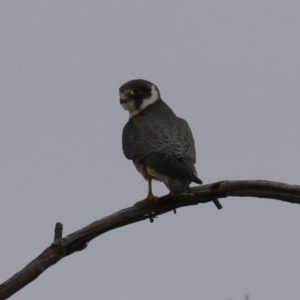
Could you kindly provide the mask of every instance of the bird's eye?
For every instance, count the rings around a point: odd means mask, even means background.
[[[133,88],[131,91],[132,96],[133,95],[137,95],[141,93],[141,89],[137,88]]]

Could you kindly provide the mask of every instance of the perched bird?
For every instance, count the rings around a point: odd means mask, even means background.
[[[159,90],[156,85],[148,81],[140,79],[128,81],[119,88],[120,98],[120,102],[124,109],[129,111],[129,120],[125,125],[123,130],[122,139],[123,151],[126,158],[133,161],[136,168],[148,182],[148,194],[146,198],[138,203],[150,200],[158,200],[152,193],[151,183],[152,179],[162,181],[172,193],[182,193],[187,194],[190,190],[189,186],[191,182],[202,184],[202,182],[197,176],[195,166],[196,156],[194,139],[190,127],[186,121],[176,116],[172,110],[161,98]]]

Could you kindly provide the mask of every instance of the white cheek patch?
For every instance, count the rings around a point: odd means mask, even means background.
[[[138,115],[139,109],[138,111],[135,107],[135,102],[132,100],[131,100],[127,101],[128,102],[122,104],[123,108],[129,112],[130,118],[136,115],[137,113]]]
[[[140,107],[140,111],[144,109],[148,106],[152,104],[159,99],[159,94],[155,86],[153,85],[152,84],[151,91],[151,97],[147,99],[144,99]]]

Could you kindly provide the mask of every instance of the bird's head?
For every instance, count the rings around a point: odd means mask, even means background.
[[[160,99],[160,93],[156,85],[148,81],[140,79],[136,79],[127,82],[121,86],[119,90],[120,98],[120,102],[124,109],[129,111],[130,118],[136,115],[148,106]]]

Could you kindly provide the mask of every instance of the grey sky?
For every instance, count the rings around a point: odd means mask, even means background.
[[[132,204],[146,196],[147,184],[123,155],[121,147],[121,131],[129,116],[119,104],[118,87],[129,79],[140,78],[152,81],[159,87],[162,97],[178,115],[188,120],[196,139],[198,176],[206,183],[228,179],[262,179],[300,184],[299,98],[300,58],[300,1],[135,1],[0,1],[0,128],[1,132],[0,165],[1,227],[0,283],[23,267],[52,242],[55,222],[62,221],[66,235],[100,218]],[[212,203],[178,210],[177,215],[169,214],[161,216],[152,224],[147,221],[125,227],[108,233],[91,242],[86,250],[68,257],[49,269],[35,281],[13,296],[12,299],[123,299],[174,299],[243,299],[245,293],[250,292],[250,300],[271,299],[300,299],[300,266],[299,207],[273,200],[245,198],[229,198],[221,201],[225,209],[218,211]],[[168,192],[162,183],[154,183],[154,193],[160,196]]]

